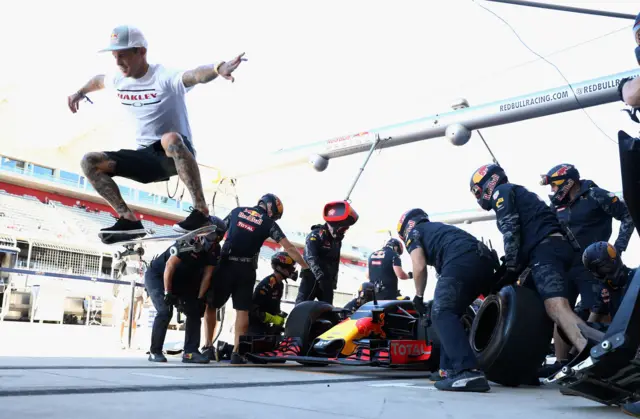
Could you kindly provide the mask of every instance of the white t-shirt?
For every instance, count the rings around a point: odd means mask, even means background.
[[[120,72],[106,75],[104,84],[106,89],[115,89],[119,101],[135,117],[137,126],[136,133],[136,141],[138,149],[145,147],[161,139],[163,135],[169,132],[176,132],[180,134],[193,145],[192,135],[184,95],[194,87],[186,88],[182,81],[184,71],[168,69],[159,64],[150,64],[147,73],[141,78],[137,79],[125,76]]]

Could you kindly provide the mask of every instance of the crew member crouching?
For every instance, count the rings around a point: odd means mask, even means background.
[[[209,216],[211,223],[217,227],[216,231],[195,240],[195,250],[178,254],[174,256],[170,254],[169,248],[162,254],[154,258],[145,274],[145,286],[157,313],[153,323],[150,349],[149,361],[156,362],[168,362],[163,353],[163,347],[167,329],[173,315],[173,306],[186,315],[184,350],[182,362],[189,363],[208,363],[209,359],[198,351],[201,334],[201,319],[204,315],[206,305],[205,296],[210,284],[214,268],[218,263],[221,249],[219,243],[227,229],[221,219],[214,216]]]
[[[297,280],[296,262],[285,252],[278,252],[271,257],[272,274],[262,279],[255,289],[253,294],[248,333],[254,335],[269,335],[278,334],[283,330],[286,314],[281,311],[281,300],[283,296],[284,288],[284,281],[287,279]]]
[[[358,221],[359,216],[347,201],[337,201],[325,205],[324,214],[325,225],[312,225],[312,232],[306,237],[304,258],[310,269],[301,269],[301,281],[298,294],[296,298],[296,304],[306,301],[317,300],[333,304],[334,291],[337,287],[342,241],[347,230]]]

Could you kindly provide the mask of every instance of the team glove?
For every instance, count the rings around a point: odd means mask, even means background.
[[[416,311],[422,315],[426,315],[426,308],[423,299],[423,297],[421,296],[416,295],[413,299],[413,303],[416,309]]]
[[[283,325],[285,320],[284,317],[277,315],[272,315],[269,313],[265,313],[264,316],[264,323],[271,323],[276,326],[281,326]]]
[[[178,303],[178,297],[170,292],[166,291],[165,290],[164,299],[164,303],[171,307],[176,306]]]

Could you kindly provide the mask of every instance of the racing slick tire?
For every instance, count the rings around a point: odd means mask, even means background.
[[[537,370],[545,360],[553,333],[553,322],[547,315],[543,302],[535,291],[526,287],[509,285],[504,287],[496,294],[489,295],[480,308],[474,320],[469,338],[471,346],[478,360],[480,368],[484,370],[487,379],[499,384],[512,387],[538,383]]]
[[[301,350],[300,355],[308,355],[309,350],[314,339],[334,326],[340,321],[338,314],[333,311],[334,307],[330,304],[319,301],[305,301],[295,306],[287,318],[284,334],[287,337],[296,337],[300,339]],[[324,363],[296,361],[300,364],[314,366],[329,365]]]

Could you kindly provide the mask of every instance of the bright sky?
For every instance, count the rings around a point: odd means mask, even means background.
[[[3,130],[2,147],[44,162],[58,158],[56,146],[69,157],[61,165],[80,172],[78,161],[84,152],[134,146],[133,131],[112,95],[101,92],[91,96],[96,105],[83,104],[79,114],[71,115],[66,106],[66,98],[92,76],[115,68],[112,55],[96,53],[108,43],[112,27],[125,23],[137,25],[149,39],[149,61],[183,69],[232,58],[244,51],[248,60],[236,71],[234,85],[221,79],[193,90],[188,96],[190,116],[200,163],[232,169],[245,169],[254,158],[267,158],[272,151],[449,111],[452,99],[464,96],[472,106],[565,85],[555,69],[532,54],[503,22],[480,6],[488,8],[510,23],[530,48],[552,61],[571,82],[578,82],[637,68],[630,20],[597,17],[470,0],[409,1],[331,0],[316,4],[297,1],[132,1],[112,0],[108,4],[66,0],[51,2],[26,0],[15,2],[0,17],[4,61],[0,69],[0,126]],[[491,158],[476,133],[468,144],[458,148],[441,138],[375,152],[351,198],[361,218],[349,234],[362,240],[376,229],[393,229],[402,212],[417,205],[430,213],[478,208],[467,186],[472,172]],[[583,111],[574,112],[482,130],[485,137],[512,180],[546,197],[548,191],[537,184],[540,174],[562,161],[576,164],[583,176],[614,192],[621,189],[617,146],[591,123]],[[343,199],[366,154],[332,160],[323,174],[302,166],[241,179],[239,185],[241,204],[253,204],[265,191],[278,194],[286,206],[282,227],[305,230],[320,219],[324,202]],[[615,140],[618,129],[637,131],[618,103],[585,110],[604,132]],[[626,1],[549,2],[553,3],[637,14],[637,2]],[[475,234],[495,237],[497,231],[492,221]]]

